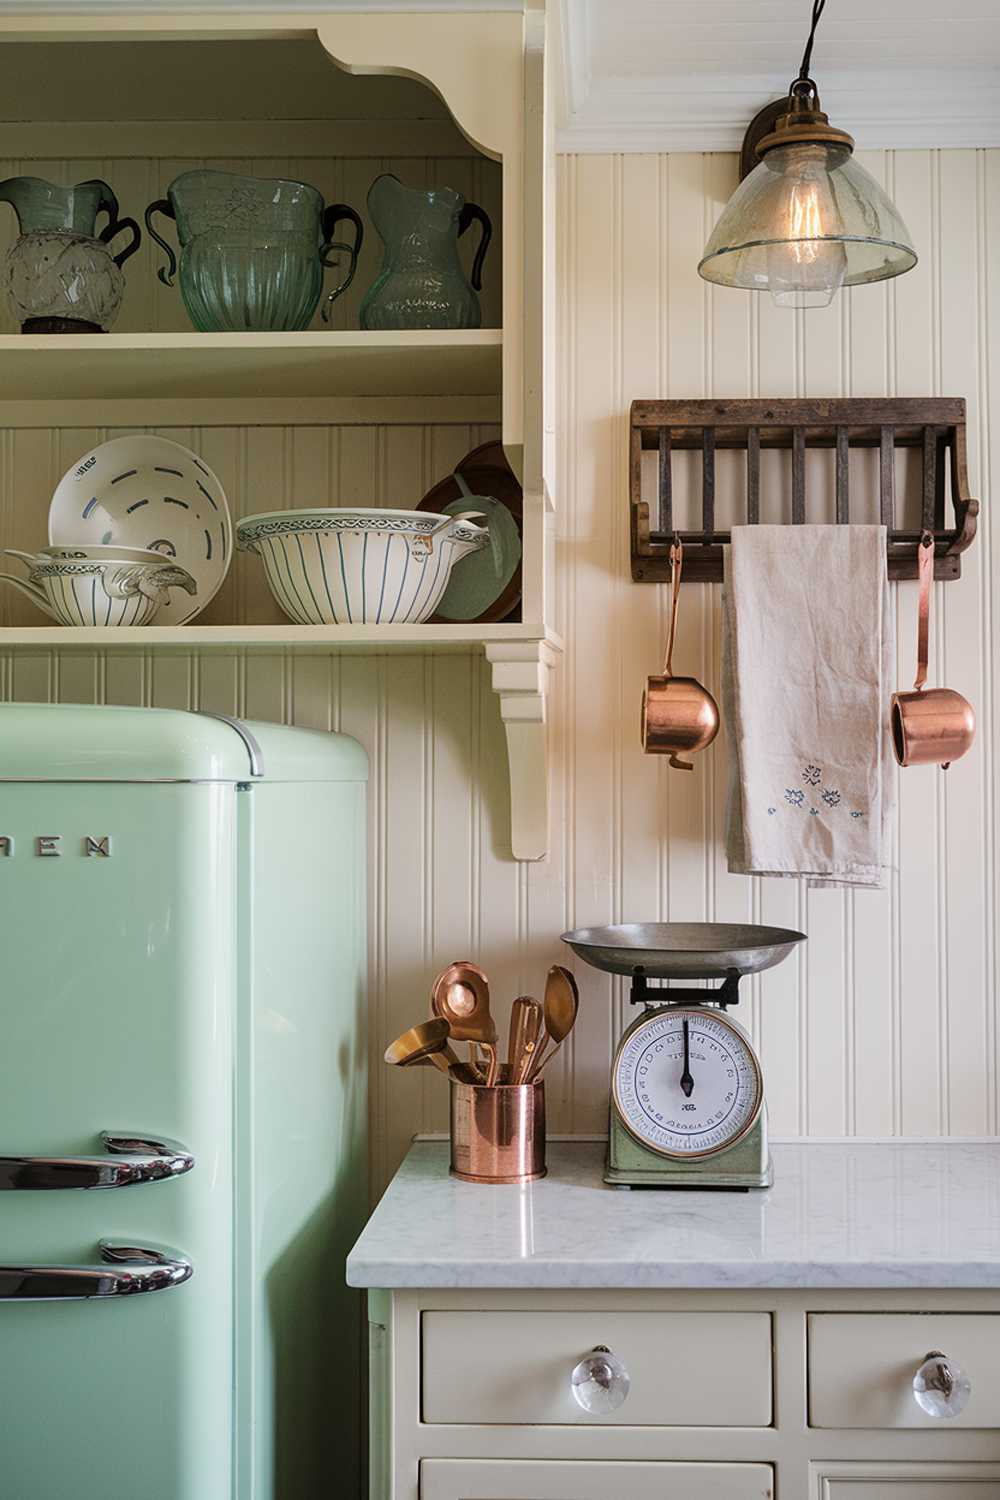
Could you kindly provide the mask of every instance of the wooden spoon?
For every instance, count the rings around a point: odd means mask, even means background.
[[[447,1021],[454,1039],[469,1042],[474,1060],[476,1045],[482,1046],[489,1058],[489,1072],[486,1080],[487,1086],[494,1086],[498,1072],[497,1031],[490,1011],[489,982],[483,970],[469,961],[459,961],[449,965],[438,976],[432,988],[431,1007],[434,1015]]]
[[[450,1027],[447,1020],[436,1018],[419,1024],[405,1031],[385,1048],[384,1059],[387,1063],[399,1066],[410,1066],[428,1061],[450,1076],[451,1067],[463,1068],[462,1063],[449,1044]]]
[[[555,965],[550,968],[547,978],[544,1003],[544,1016],[547,1038],[541,1049],[536,1050],[526,1081],[533,1081],[549,1061],[573,1027],[577,1017],[579,1002],[578,988],[573,974],[563,966]]]

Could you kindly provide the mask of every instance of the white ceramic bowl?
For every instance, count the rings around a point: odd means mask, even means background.
[[[153,434],[134,434],[105,442],[81,458],[63,477],[53,495],[49,513],[48,542],[61,548],[106,546],[153,551],[172,560],[194,578],[197,594],[171,593],[158,610],[157,625],[182,625],[200,612],[216,594],[229,570],[232,548],[232,526],[225,494],[216,476],[199,457],[181,445]]]
[[[287,616],[298,624],[417,624],[434,614],[456,562],[487,545],[488,529],[475,523],[481,516],[450,516],[416,511],[345,508],[318,508],[272,512],[247,517],[237,523],[237,547],[260,556],[272,594]]]
[[[5,548],[6,552],[29,564],[30,571],[27,579],[0,572],[0,580],[9,583],[58,623],[69,626],[141,626],[149,624],[169,598],[169,590],[179,588],[192,595],[196,588],[193,577],[170,559],[151,552],[140,558],[59,558],[42,553],[36,556]]]

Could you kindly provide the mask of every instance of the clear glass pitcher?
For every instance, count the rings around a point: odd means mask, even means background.
[[[492,223],[483,209],[451,188],[428,190],[407,188],[392,173],[377,177],[368,194],[369,213],[386,247],[381,272],[365,295],[359,317],[363,329],[479,328],[482,318],[479,297],[483,262],[492,234]],[[470,278],[466,277],[459,257],[458,240],[475,221],[482,228]]]
[[[164,284],[172,285],[178,263],[173,250],[152,225],[152,215],[158,212],[175,220],[180,244],[180,291],[193,325],[201,331],[301,330],[309,325],[323,290],[323,268],[340,264],[334,253],[349,254],[348,274],[328,296],[322,315],[328,321],[330,306],[352,282],[363,237],[363,223],[355,211],[343,203],[325,207],[321,194],[308,184],[286,179],[261,179],[213,170],[191,170],[173,179],[166,197],[149,205],[144,216],[148,231],[167,254],[168,264],[157,273]],[[333,240],[336,223],[349,220],[355,231],[353,244]]]
[[[6,255],[2,276],[11,311],[25,333],[108,331],[119,313],[124,289],[123,263],[139,248],[141,232],[134,219],[120,217],[117,198],[108,184],[95,178],[66,188],[32,176],[9,178],[0,184],[0,200],[13,206],[21,233]],[[131,231],[130,241],[116,254],[108,245],[124,229]],[[108,216],[106,225],[98,236],[97,221],[102,212]]]

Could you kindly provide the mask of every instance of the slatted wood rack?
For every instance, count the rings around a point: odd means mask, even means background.
[[[732,448],[746,452],[746,522],[760,522],[761,450],[786,449],[791,455],[791,524],[806,523],[806,454],[809,449],[835,449],[835,523],[848,523],[850,516],[849,449],[878,449],[880,518],[887,529],[888,574],[891,579],[916,579],[918,542],[924,529],[935,536],[935,577],[945,581],[961,577],[961,554],[974,540],[980,503],[969,496],[966,456],[966,410],[964,398],[839,399],[634,401],[630,416],[630,490],[632,577],[637,582],[668,582],[670,542],[678,534],[685,545],[684,577],[690,581],[722,582],[724,549],[732,534],[715,528],[716,453]],[[672,453],[684,450],[701,450],[701,531],[674,531]],[[896,529],[896,449],[922,450],[921,530]],[[659,452],[657,514],[651,525],[650,505],[642,498],[641,461],[644,449]],[[953,524],[947,525],[946,492],[949,475]]]

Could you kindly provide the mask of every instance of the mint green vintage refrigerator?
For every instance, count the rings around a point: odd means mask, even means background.
[[[50,705],[2,705],[0,716],[0,1490],[4,1500],[307,1500],[359,1494],[360,1308],[344,1284],[343,1262],[366,1211],[365,862],[365,754],[347,737],[167,710]]]

